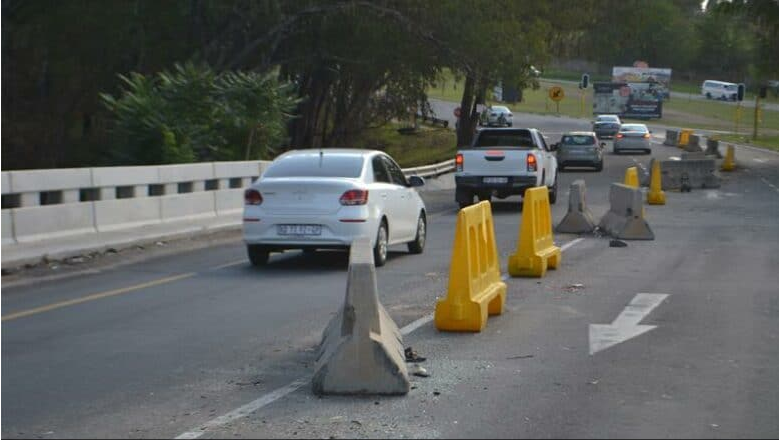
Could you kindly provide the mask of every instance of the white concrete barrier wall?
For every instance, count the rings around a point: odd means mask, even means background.
[[[95,221],[96,227],[99,232],[144,226],[161,222],[161,197],[146,197],[142,198],[136,198],[109,200],[94,201]]]
[[[12,214],[11,210],[2,210],[1,228],[2,230],[2,245],[11,244],[16,242],[13,232],[13,225]]]
[[[92,187],[99,187],[134,186],[139,185],[157,184],[160,183],[159,168],[155,166],[131,166],[129,167],[104,167],[92,169]]]
[[[233,214],[242,212],[244,204],[243,195],[245,188],[237,188],[233,189],[219,190],[214,192],[215,196],[216,212],[218,216]]]
[[[67,236],[130,228],[165,222],[192,220],[220,216],[239,216],[243,208],[243,192],[255,177],[262,176],[271,161],[235,161],[177,165],[113,167],[9,171],[2,172],[1,182],[5,208],[2,212],[2,245],[10,245]],[[439,174],[451,168],[450,160],[423,168]],[[41,192],[61,192],[60,197],[49,198],[47,205],[40,206]],[[149,195],[148,185],[164,185],[164,195]],[[116,187],[135,187],[134,193],[123,193],[124,198],[116,198]],[[191,192],[178,194],[178,183],[192,183]],[[205,191],[206,181],[218,180],[218,189]],[[230,179],[240,179],[241,188],[230,188]]]
[[[210,180],[214,178],[214,167],[212,163],[200,163],[198,164],[174,165],[169,165],[159,166],[159,178],[161,183],[175,183]]]
[[[17,171],[11,171],[10,174],[11,187],[14,193],[66,190],[92,187],[91,168],[73,168],[71,169],[33,170]]]
[[[196,219],[212,217],[216,217],[215,204],[215,191],[203,191],[190,193],[159,197],[161,204],[161,217],[163,222],[167,222],[185,219]]]
[[[10,176],[10,172],[2,172],[1,175],[1,181],[0,185],[2,189],[2,193],[3,195],[12,193],[11,186]]]
[[[90,233],[96,232],[95,228],[93,204],[91,202],[81,203],[60,204],[26,208],[12,209],[13,224],[16,240],[20,243],[37,241],[66,236]]]

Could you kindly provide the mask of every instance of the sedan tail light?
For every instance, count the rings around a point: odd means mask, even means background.
[[[624,135],[620,133],[619,132],[616,136],[617,139],[620,139],[624,137]]]
[[[537,171],[537,160],[534,154],[528,154],[527,157],[526,161],[527,165],[527,171],[531,171],[533,172]]]
[[[262,204],[263,200],[261,193],[257,189],[249,189],[245,190],[244,195],[245,205],[253,205],[257,206]]]
[[[455,161],[456,167],[456,171],[460,172],[463,171],[464,163],[464,158],[462,154],[458,153],[456,156]]]
[[[651,135],[648,133],[644,134],[643,137],[647,139],[651,138]]]
[[[368,190],[363,190],[356,189],[347,191],[340,197],[339,201],[341,205],[348,206],[363,205],[367,204],[368,200]]]

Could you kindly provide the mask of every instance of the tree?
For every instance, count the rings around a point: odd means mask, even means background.
[[[186,64],[175,66],[173,72],[163,71],[153,77],[136,73],[121,77],[125,87],[118,99],[106,93],[102,95],[103,102],[116,118],[115,131],[120,144],[111,152],[115,163],[138,165],[176,163],[199,161],[269,159],[275,156],[275,149],[286,140],[286,125],[298,101],[292,95],[292,84],[278,84],[274,73],[232,72],[217,74],[207,67]]]

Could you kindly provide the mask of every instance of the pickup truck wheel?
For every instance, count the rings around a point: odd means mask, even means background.
[[[461,209],[469,206],[473,204],[474,194],[464,189],[457,188],[455,196],[456,201]]]
[[[555,175],[555,179],[553,185],[549,189],[549,200],[550,204],[555,204],[557,199],[557,188],[558,184],[557,173]]]

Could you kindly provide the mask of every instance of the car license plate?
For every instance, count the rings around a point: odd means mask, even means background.
[[[317,235],[321,235],[321,225],[301,225],[289,224],[287,225],[278,225],[278,234],[281,235],[310,236]]]
[[[507,183],[508,179],[507,177],[484,177],[483,179],[483,183],[494,184],[503,184]]]

